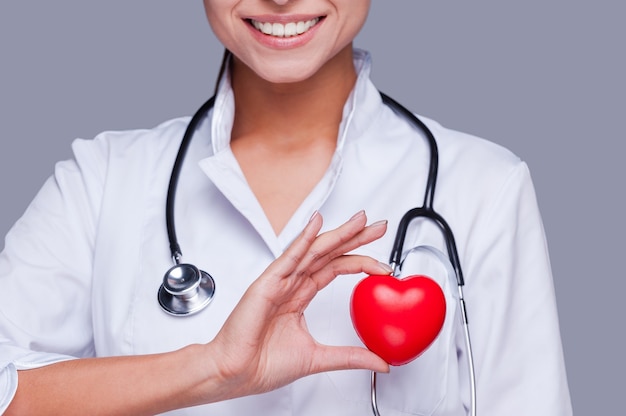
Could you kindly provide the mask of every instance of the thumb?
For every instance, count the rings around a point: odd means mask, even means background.
[[[389,364],[372,352],[363,347],[347,346],[331,346],[319,345],[319,351],[313,363],[313,373],[341,370],[354,369],[364,369],[384,373],[389,372]]]

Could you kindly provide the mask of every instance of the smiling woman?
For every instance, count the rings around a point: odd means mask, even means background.
[[[370,81],[371,55],[352,46],[369,13],[370,1],[342,0],[204,0],[206,14],[214,33],[227,51],[213,100],[191,122],[188,116],[167,121],[152,129],[102,133],[92,140],[75,140],[72,159],[58,164],[53,175],[8,235],[0,260],[0,407],[7,414],[176,414],[363,415],[371,411],[369,370],[380,373],[378,401],[382,415],[458,415],[472,412],[461,320],[466,310],[457,307],[457,282],[465,283],[475,357],[478,415],[570,415],[571,411],[550,268],[541,219],[526,163],[501,146],[404,113]],[[418,359],[386,360],[363,347],[352,325],[349,307],[352,292],[366,274],[390,276],[401,278],[424,273],[439,298],[438,335]],[[215,297],[205,309],[181,318],[161,310],[156,293],[173,259],[209,271],[216,284]],[[384,263],[396,244],[387,226],[406,230],[406,243],[392,259],[394,269]],[[437,222],[402,220],[406,212],[422,205]],[[192,303],[194,291],[176,294],[178,280],[166,288],[178,301]],[[451,255],[424,259],[415,255],[418,247]],[[166,243],[174,227],[180,245]],[[450,224],[455,238],[441,236]],[[394,340],[407,338],[394,327]],[[359,331],[372,329],[360,320]]]
[[[284,2],[264,1],[222,1],[204,0],[205,8],[210,25],[220,42],[248,67],[265,80],[276,83],[294,82],[306,80],[316,73],[332,58],[351,44],[365,22],[370,4],[369,0],[288,1]],[[295,36],[286,36],[287,31],[298,34]]]

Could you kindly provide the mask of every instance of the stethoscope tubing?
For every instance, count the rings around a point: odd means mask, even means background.
[[[406,212],[399,223],[391,253],[389,263],[393,270],[393,275],[399,277],[401,269],[403,249],[409,224],[416,218],[427,218],[436,223],[443,234],[450,264],[452,268],[448,273],[455,276],[459,297],[459,305],[463,327],[468,366],[470,390],[470,404],[469,415],[476,416],[476,388],[472,346],[470,337],[466,306],[463,293],[464,279],[454,235],[451,228],[445,220],[433,207],[438,171],[439,154],[437,142],[431,130],[422,121],[406,108],[385,94],[381,92],[381,98],[392,110],[401,115],[415,126],[419,128],[424,135],[428,143],[430,152],[430,165],[424,193],[424,201],[422,207],[414,208]],[[371,371],[371,400],[372,408],[374,416],[380,416],[376,394],[376,373]],[[444,259],[439,259],[445,264]]]
[[[437,142],[431,130],[417,117],[405,107],[387,95],[381,92],[380,94],[384,103],[397,113],[401,115],[422,131],[429,145],[430,154],[429,169],[424,195],[424,199],[422,207],[413,208],[406,213],[400,221],[392,249],[389,262],[391,267],[395,269],[401,260],[406,233],[409,225],[414,218],[425,217],[431,219],[438,225],[444,235],[450,260],[454,268],[458,285],[463,286],[464,280],[454,236],[451,228],[442,216],[435,211],[433,207],[438,171],[439,154]]]
[[[186,154],[192,139],[199,124],[203,118],[207,116],[209,112],[214,105],[215,100],[215,96],[213,96],[201,106],[192,117],[186,129],[175,160],[169,182],[166,203],[166,224],[171,256],[175,264],[180,264],[182,257],[182,251],[177,239],[175,224],[175,200],[178,182]]]
[[[472,349],[470,340],[466,308],[463,294],[464,278],[453,233],[450,227],[443,217],[434,210],[433,205],[437,179],[439,154],[436,140],[430,129],[417,117],[413,113],[384,93],[380,92],[382,101],[394,111],[400,114],[423,132],[429,145],[430,153],[430,165],[424,195],[423,206],[411,209],[404,215],[399,223],[389,261],[392,268],[394,276],[398,277],[401,269],[403,247],[409,225],[415,218],[427,218],[436,223],[444,236],[449,259],[458,288],[461,313],[464,329],[465,344],[468,357],[468,364],[471,400],[469,414],[476,416],[476,391]],[[177,239],[175,224],[175,201],[177,186],[185,157],[194,134],[202,119],[208,115],[215,102],[215,96],[211,96],[196,112],[192,117],[182,139],[174,164],[168,187],[166,206],[166,224],[171,256],[175,266],[187,266],[182,263],[182,251]],[[376,372],[371,372],[371,399],[372,409],[375,416],[380,416],[376,394]],[[177,313],[163,308],[166,312],[178,316],[185,316],[198,311]],[[198,276],[212,278],[208,273],[198,270]],[[163,285],[160,286],[159,297],[163,291]]]

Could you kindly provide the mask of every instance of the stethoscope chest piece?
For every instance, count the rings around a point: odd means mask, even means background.
[[[198,312],[205,308],[211,301],[215,292],[215,282],[211,275],[199,269],[191,264],[182,263],[175,265],[168,270],[158,291],[158,301],[163,310],[169,314],[176,316],[187,316]]]

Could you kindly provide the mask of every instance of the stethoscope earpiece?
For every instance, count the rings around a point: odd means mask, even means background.
[[[211,275],[199,269],[191,264],[181,263],[173,266],[166,272],[161,285],[158,291],[158,301],[163,310],[168,313],[175,316],[187,316],[200,311],[206,307],[211,301],[215,292],[215,282]]]

